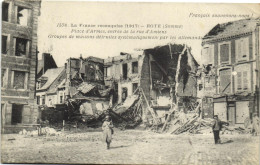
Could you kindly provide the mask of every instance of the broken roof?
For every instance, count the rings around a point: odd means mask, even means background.
[[[47,92],[47,94],[55,94],[55,92],[56,94],[58,87],[59,89],[62,84],[64,88],[65,87],[66,75],[66,73],[64,69],[61,74],[56,78],[50,86]]]
[[[88,93],[90,91],[94,88],[95,88],[95,85],[87,83],[88,82],[84,82],[82,83],[81,83],[77,89],[79,91],[83,93],[84,94]]]
[[[127,60],[136,59],[140,56],[144,55],[143,54],[143,50],[141,51],[134,51],[130,53],[120,52],[120,55],[111,57],[109,57],[106,59],[104,59],[104,64],[106,65],[110,65],[114,62],[119,62]]]
[[[90,56],[86,58],[83,60],[97,62],[98,63],[102,63],[103,65],[104,61],[104,60],[100,58],[92,56]]]
[[[55,68],[49,69],[37,80],[46,79],[47,77],[47,82],[39,89],[36,90],[45,90],[49,88],[52,84],[60,75],[65,69],[64,67],[58,67],[60,68]]]
[[[230,22],[225,23],[221,24],[218,24],[207,33],[203,38],[204,40],[211,39],[217,39],[229,37],[242,34],[249,33],[255,30],[256,27],[260,20],[259,18],[248,18],[250,19],[246,19]]]

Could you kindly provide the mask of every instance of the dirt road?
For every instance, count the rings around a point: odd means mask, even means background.
[[[8,134],[2,135],[2,152],[1,161],[7,163],[81,163],[132,164],[136,163],[141,164],[216,164],[226,165],[231,164],[240,164],[251,165],[259,164],[259,137],[253,137],[250,135],[221,135],[221,137],[223,144],[217,145],[213,144],[213,135],[210,134],[206,135],[199,134],[193,135],[178,135],[158,134],[145,131],[128,130],[124,131],[116,131],[111,145],[111,149],[107,150],[105,144],[101,141],[102,137],[102,132],[73,133],[75,134],[68,133],[59,136],[39,137],[27,137],[22,135],[12,134]]]

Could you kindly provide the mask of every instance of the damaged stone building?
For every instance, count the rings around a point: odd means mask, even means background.
[[[252,113],[259,111],[259,22],[259,18],[250,18],[216,25],[216,26],[205,35],[202,42],[202,52],[203,66],[201,69],[198,88],[198,91],[203,91],[203,95],[199,96],[203,99],[203,112],[206,117],[213,117],[214,114],[218,115],[221,120],[227,121],[232,125],[238,124],[243,124],[252,117]]]
[[[113,88],[114,92],[113,103],[115,104],[123,102],[134,93],[137,88],[142,89],[145,99],[143,99],[143,105],[146,107],[153,108],[157,115],[163,117],[172,106],[178,102],[178,106],[186,111],[186,110],[190,109],[191,102],[196,102],[196,97],[197,93],[196,86],[197,82],[196,75],[198,64],[190,52],[190,48],[187,48],[185,45],[169,44],[168,45],[160,46],[154,48],[146,49],[131,54],[129,53],[121,53],[120,56],[111,57],[104,60],[104,79],[105,85]]]
[[[108,108],[109,101],[109,97],[108,95],[109,89],[107,90],[105,89],[104,80],[104,70],[103,68],[104,64],[104,60],[96,57],[90,56],[86,58],[79,57],[81,58],[69,58],[65,66],[66,73],[65,88],[65,96],[68,103],[69,113],[74,113],[68,115],[72,116],[77,113],[83,115],[93,115],[99,113]]]
[[[37,122],[38,112],[35,100],[35,81],[36,73],[37,51],[37,35],[38,17],[40,14],[40,8],[41,2],[39,1],[11,0],[5,0],[2,4],[2,29],[1,70],[1,107],[2,115],[1,113],[2,128],[20,126],[24,126],[24,124],[32,124]]]
[[[110,57],[104,60],[104,82],[107,87],[109,87],[113,86],[114,90],[113,99],[113,104],[124,102],[127,97],[132,95],[139,85],[140,83],[140,75],[144,56],[142,51],[138,51],[136,52],[131,54],[127,53],[122,53],[118,56]]]

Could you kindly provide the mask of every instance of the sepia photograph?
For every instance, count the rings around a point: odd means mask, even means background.
[[[259,71],[260,35],[260,5],[255,3],[187,3],[165,2],[107,2],[28,0],[2,0],[1,81],[1,164],[158,164],[191,165],[258,165],[260,160],[259,97],[260,77]]]

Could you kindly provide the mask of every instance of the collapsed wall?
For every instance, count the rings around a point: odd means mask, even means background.
[[[198,66],[198,64],[192,55],[189,48],[186,45],[171,44],[144,50],[144,59],[141,74],[140,87],[144,92],[144,94],[149,102],[149,104],[143,103],[146,108],[152,108],[160,118],[161,123],[164,123],[169,113],[174,109],[179,109],[180,107],[186,110],[189,109],[189,105],[183,104],[183,100],[186,100],[187,104],[191,101],[196,103],[196,97],[197,93],[196,84],[196,77],[195,77]],[[152,115],[149,116],[149,112],[145,112],[148,116],[150,119]]]

